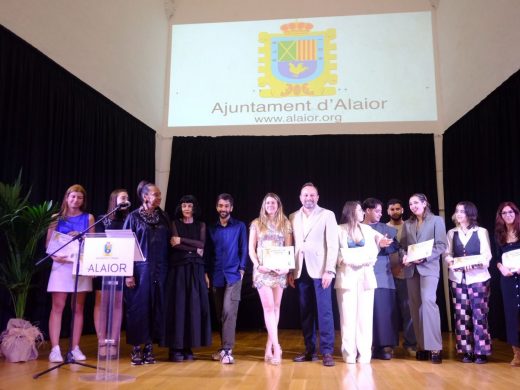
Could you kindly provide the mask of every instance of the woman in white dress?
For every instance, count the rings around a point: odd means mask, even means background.
[[[59,256],[52,256],[53,262],[51,273],[49,279],[47,291],[52,294],[52,307],[49,320],[49,335],[52,347],[49,357],[50,362],[57,363],[63,362],[63,357],[60,350],[59,341],[61,329],[62,315],[66,302],[68,294],[74,291],[75,278],[72,274],[74,264],[67,258]],[[81,185],[75,184],[68,189],[65,193],[59,213],[55,216],[57,220],[50,225],[47,234],[47,245],[55,231],[72,236],[76,235],[94,224],[94,216],[85,212],[87,201],[85,189]],[[78,282],[78,290],[75,309],[73,307],[74,325],[72,340],[72,358],[79,361],[87,359],[79,347],[83,324],[83,315],[86,293],[92,290],[92,278],[80,276]],[[89,232],[94,233],[94,227]]]

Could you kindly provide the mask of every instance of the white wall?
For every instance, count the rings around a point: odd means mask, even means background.
[[[440,0],[437,12],[437,37],[440,61],[440,80],[443,117],[442,132],[476,105],[520,68],[520,0]]]
[[[153,129],[160,130],[162,126],[168,43],[168,20],[166,16],[163,0],[130,1],[123,0],[0,0],[0,23],[41,51],[46,55]]]

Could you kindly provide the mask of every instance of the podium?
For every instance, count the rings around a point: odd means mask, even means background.
[[[104,233],[97,233],[87,234],[84,241],[84,248],[80,260],[79,275],[88,276],[102,276],[101,306],[98,324],[98,361],[96,374],[80,375],[81,380],[91,382],[130,382],[135,380],[134,376],[119,374],[120,333],[123,308],[123,299],[124,277],[133,275],[133,269],[134,261],[145,261],[134,233],[130,230],[108,230]]]

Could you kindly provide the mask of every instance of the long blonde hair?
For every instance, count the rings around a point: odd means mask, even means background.
[[[68,212],[69,210],[67,200],[68,196],[73,192],[77,192],[82,193],[83,197],[83,202],[79,209],[83,212],[85,212],[87,205],[87,196],[86,191],[82,185],[78,184],[74,184],[68,188],[63,198],[60,210],[57,215],[60,218],[67,218]]]
[[[277,194],[270,192],[265,195],[263,199],[258,218],[257,218],[259,230],[264,231],[268,230],[269,217],[265,209],[267,198],[272,197],[277,203],[278,207],[276,212],[274,216],[274,222],[276,231],[280,231],[284,234],[287,233],[287,229],[288,219],[283,211],[283,206],[281,200]]]

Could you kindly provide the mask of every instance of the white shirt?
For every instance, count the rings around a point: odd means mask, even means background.
[[[465,271],[466,284],[470,284],[487,281],[491,277],[488,270],[489,264],[492,257],[488,232],[485,228],[479,227],[474,227],[468,230],[465,234],[459,226],[448,231],[447,238],[448,245],[445,254],[445,261],[448,262],[453,259],[453,240],[454,234],[456,231],[464,248],[475,231],[477,232],[480,243],[480,253],[483,257],[483,267]],[[449,270],[449,279],[458,283],[462,283],[463,272],[462,270],[456,271],[451,268]]]

